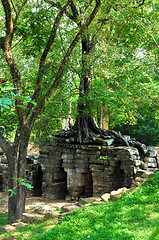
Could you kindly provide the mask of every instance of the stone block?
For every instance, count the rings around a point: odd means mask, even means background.
[[[151,177],[154,175],[154,172],[149,172],[147,171],[141,175],[142,178],[146,178]]]
[[[158,168],[156,168],[148,167],[147,171],[151,172],[155,172],[159,170]]]
[[[95,202],[99,202],[100,201],[101,203],[101,198],[99,197],[89,197],[87,198],[81,198],[79,199],[79,203],[83,205],[86,204],[94,203]]]
[[[52,215],[52,217],[51,218],[59,216],[58,215],[58,213],[56,208],[49,205],[42,205],[38,206],[35,206],[34,211],[39,214],[47,216],[46,215],[47,213],[51,213]]]
[[[110,200],[110,193],[106,193],[102,195],[101,198],[104,202],[106,202]]]
[[[157,155],[157,151],[156,151],[152,149],[152,150],[149,151],[148,154],[149,157],[156,157]]]
[[[88,163],[76,163],[74,164],[75,168],[84,169],[88,169]]]
[[[26,223],[22,222],[16,222],[18,223],[13,223],[12,226],[14,226],[16,228],[22,227],[26,225]]]
[[[145,157],[144,160],[144,162],[148,163],[149,161],[149,157]]]
[[[71,154],[62,154],[61,157],[62,160],[73,160],[74,158],[75,157]]]
[[[73,204],[68,204],[64,205],[61,209],[61,213],[64,213],[73,212],[81,208],[81,207],[80,203],[77,203]]]
[[[88,145],[88,148],[94,151],[95,150],[101,150],[102,148],[102,146],[96,145]]]
[[[146,170],[148,168],[148,164],[143,162],[141,162],[140,168],[144,170]]]
[[[86,159],[75,158],[77,157],[74,158],[74,163],[79,164],[83,164],[88,163],[88,159],[84,158]]]
[[[89,164],[91,165],[89,166],[91,171],[93,172],[94,171],[98,171],[102,170],[103,172],[104,168],[104,165],[103,165]]]
[[[90,156],[90,158],[89,163],[92,164],[104,164],[104,159],[97,159],[93,154],[93,157]]]
[[[157,167],[157,163],[153,163],[149,162],[148,165],[148,167],[155,168]]]
[[[140,169],[136,171],[136,177],[141,177],[143,173],[145,173],[147,171]]]
[[[74,169],[75,167],[73,163],[62,163],[62,167],[65,168],[70,169]]]
[[[149,158],[149,163],[156,163],[156,158],[151,158],[153,157]]]
[[[23,213],[22,217],[22,221],[25,223],[32,223],[42,221],[44,220],[44,216],[42,215],[33,214],[27,213]]]
[[[14,226],[10,225],[3,225],[5,226],[0,226],[0,232],[4,232],[2,233],[6,232],[10,232],[15,231],[16,228]]]
[[[141,161],[139,160],[135,160],[133,162],[135,167],[136,166],[140,166],[141,165]]]
[[[144,182],[146,180],[144,178],[140,177],[136,177],[135,180],[137,182]]]
[[[124,187],[122,188],[121,188],[116,191],[115,190],[110,193],[110,197],[112,201],[113,200],[121,198],[122,195],[128,191],[129,190],[125,187]]]

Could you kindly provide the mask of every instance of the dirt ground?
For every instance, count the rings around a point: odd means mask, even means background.
[[[62,207],[64,205],[68,203],[64,200],[54,200],[44,197],[27,197],[26,200],[26,212],[33,212],[35,207],[35,206],[48,205],[58,209]],[[0,192],[0,213],[4,213],[8,211],[8,194],[3,192]]]

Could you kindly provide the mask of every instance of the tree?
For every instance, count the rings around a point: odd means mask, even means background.
[[[91,95],[91,85],[93,81],[93,66],[91,62],[95,61],[94,60],[94,54],[96,45],[101,45],[102,40],[98,38],[102,29],[106,29],[108,33],[106,34],[105,38],[109,46],[110,42],[110,35],[115,34],[116,26],[114,22],[116,18],[123,19],[125,16],[124,22],[126,22],[129,17],[131,22],[138,9],[144,5],[145,1],[139,1],[134,3],[118,2],[109,1],[102,4],[104,12],[100,11],[94,23],[93,28],[89,29],[81,38],[81,70],[79,74],[80,78],[79,94],[78,109],[78,115],[75,123],[72,129],[68,130],[70,131],[61,132],[58,136],[66,137],[71,139],[71,141],[83,143],[95,142],[98,143],[105,141],[112,137],[116,139],[116,141],[125,145],[128,145],[124,139],[116,133],[112,131],[104,131],[96,125],[92,114],[90,97]],[[73,8],[75,18],[72,19],[76,22],[78,18],[78,12],[82,12],[85,17],[86,6],[79,9]],[[58,5],[51,1],[47,1],[57,8],[61,8],[59,2]],[[117,41],[120,35],[120,32],[124,26],[120,26],[120,28],[115,41]],[[66,15],[70,17],[68,12]],[[78,25],[82,23],[78,21]],[[111,63],[110,59],[108,63]],[[108,81],[106,84],[109,85]],[[106,63],[103,61],[104,65]],[[126,25],[125,23],[122,25]]]
[[[20,185],[18,179],[25,179],[25,168],[27,149],[28,143],[33,125],[40,112],[50,97],[57,88],[61,80],[64,69],[73,50],[82,35],[86,30],[99,10],[100,4],[100,0],[92,1],[94,3],[93,8],[76,33],[72,41],[68,46],[65,55],[61,57],[59,65],[56,66],[57,70],[53,79],[44,90],[43,85],[48,54],[54,46],[60,22],[67,8],[71,13],[72,9],[72,3],[75,7],[74,1],[70,0],[64,2],[61,9],[56,14],[50,35],[43,49],[41,54],[37,71],[37,78],[35,83],[32,83],[35,87],[30,101],[26,102],[23,98],[22,83],[22,75],[23,73],[17,65],[16,58],[13,54],[13,45],[17,44],[17,48],[19,42],[28,37],[26,33],[21,34],[21,38],[16,39],[16,34],[19,30],[19,25],[25,12],[25,8],[28,6],[31,10],[32,16],[35,10],[34,8],[33,10],[30,4],[36,3],[25,0],[21,2],[17,2],[6,0],[1,0],[3,14],[5,21],[5,34],[0,37],[0,45],[9,69],[11,78],[10,83],[13,83],[15,98],[15,107],[18,117],[18,124],[13,144],[6,140],[2,134],[0,136],[0,145],[5,153],[8,160],[9,174],[9,188],[15,190],[16,194],[17,195],[9,196],[8,208],[9,212],[9,223],[12,223],[21,218],[22,214],[25,210],[25,187]],[[47,10],[47,5],[44,3],[43,8]],[[34,42],[33,49],[36,42]],[[38,7],[38,3],[37,5],[34,7]]]
[[[99,101],[101,96],[101,101],[104,107],[107,104],[110,121],[110,127],[112,128],[121,122],[128,122],[132,124],[136,122],[138,108],[142,106],[153,105],[154,103],[157,107],[157,101],[156,96],[158,90],[157,69],[157,59],[158,45],[155,43],[158,37],[157,30],[157,23],[158,3],[150,2],[145,6],[132,13],[126,10],[127,16],[118,12],[118,15],[114,16],[114,32],[109,41],[109,42],[102,40],[102,44],[98,48],[98,54],[101,54],[100,60],[98,64],[101,67],[95,68],[96,72],[95,76],[97,80],[94,84],[94,89],[99,93],[95,95],[98,99],[97,106],[101,105]]]

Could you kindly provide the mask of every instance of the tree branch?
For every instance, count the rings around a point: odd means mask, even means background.
[[[1,0],[2,2],[3,8],[5,13],[6,27],[6,31],[5,46],[6,48],[10,47],[12,42],[13,36],[13,31],[14,29],[12,16],[11,12],[11,8],[9,3],[8,0]]]
[[[16,24],[19,16],[21,12],[28,0],[24,0],[18,12],[16,12],[16,17],[14,23],[14,28]]]
[[[133,8],[137,8],[145,4],[145,0],[140,0],[138,1],[134,1],[134,5]]]
[[[5,14],[6,26],[6,34],[5,38],[1,39],[1,46],[8,65],[9,66],[13,81],[13,83],[15,90],[14,89],[15,94],[20,95],[21,95],[21,88],[20,77],[20,73],[18,68],[13,57],[11,50],[11,45],[13,37],[14,29],[12,16],[11,12],[11,8],[8,0],[1,0],[4,10]],[[23,103],[21,99],[16,99],[15,104],[18,114],[18,115],[20,119],[24,117],[25,113],[23,108],[21,107],[19,107],[19,105],[23,106]]]
[[[75,22],[77,22],[78,14],[79,16],[78,11],[75,5],[72,0],[70,0],[70,6],[73,14],[73,18]]]
[[[93,1],[94,0],[90,0],[88,4],[85,9],[85,14],[87,10]]]
[[[59,2],[55,3],[53,1],[49,0],[45,0],[46,3],[51,4],[51,6],[56,8],[60,10],[62,9],[62,7],[60,3]],[[76,19],[74,18],[75,17],[70,14],[65,10],[65,13],[68,18],[74,21],[76,21]],[[67,1],[69,2],[72,0]]]
[[[17,12],[13,2],[13,0],[10,0],[13,8],[15,12],[16,16],[17,14]]]
[[[152,39],[157,47],[158,49],[159,47],[159,46],[152,34],[149,33],[141,23],[133,18],[145,31]]]
[[[88,27],[96,15],[99,9],[101,2],[100,0],[96,0],[96,5],[94,9],[87,19],[85,23],[81,26],[81,28],[70,45],[61,63],[59,68],[55,79],[54,82],[45,95],[42,99],[37,105],[36,107],[35,107],[30,119],[31,121],[35,121],[34,120],[41,110],[45,104],[52,94],[54,90],[58,87],[59,83],[60,83],[61,77],[63,73],[64,68],[68,60],[71,53],[79,40],[84,32],[85,32]]]
[[[54,41],[56,34],[57,29],[59,25],[59,23],[68,5],[68,1],[63,8],[60,11],[57,16],[53,26],[52,31],[45,48],[41,57],[39,67],[38,74],[37,78],[36,85],[33,96],[32,95],[32,100],[36,101],[38,98],[41,90],[41,86],[44,73],[44,68],[47,56],[52,45]],[[29,115],[31,110],[34,105],[31,103],[29,103],[27,107],[27,116]]]

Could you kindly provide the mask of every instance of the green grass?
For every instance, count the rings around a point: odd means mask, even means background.
[[[8,215],[8,213],[0,213],[0,226],[8,224],[8,219],[7,221]]]
[[[127,240],[131,239],[138,240],[144,240],[148,239],[154,227],[159,226],[159,171],[152,178],[147,181],[137,190],[128,193],[124,195],[119,200],[101,204],[97,206],[92,205],[85,207],[81,209],[77,212],[72,214],[67,215],[61,222],[61,223],[52,227],[53,224],[55,224],[54,220],[49,220],[42,223],[29,225],[20,229],[16,231],[16,239],[19,240],[31,239],[34,240],[82,240],[86,239],[95,240]],[[0,239],[5,236],[14,235],[12,234],[0,235]],[[159,235],[154,239],[159,240]]]

